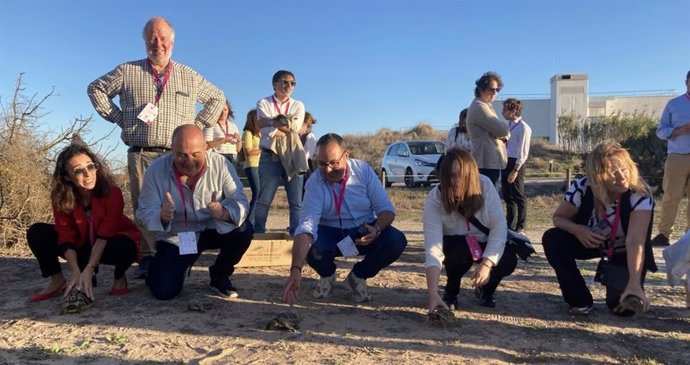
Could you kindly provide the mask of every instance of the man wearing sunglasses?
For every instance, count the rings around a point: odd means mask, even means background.
[[[307,172],[308,167],[305,153],[298,134],[302,127],[305,115],[305,108],[303,103],[290,97],[296,85],[295,76],[291,71],[279,70],[273,75],[272,82],[274,94],[262,99],[257,102],[257,123],[261,129],[259,171],[259,191],[254,212],[254,225],[257,233],[264,233],[270,207],[275,195],[278,186],[283,185],[285,189],[289,206],[289,233],[293,235],[298,224],[302,203],[303,174]]]
[[[171,149],[170,138],[174,129],[181,124],[194,123],[200,126],[213,127],[220,115],[225,103],[225,97],[223,92],[190,67],[171,60],[175,37],[174,28],[168,20],[160,17],[154,17],[147,22],[143,31],[143,35],[148,58],[121,64],[111,71],[89,84],[87,91],[93,105],[100,116],[122,128],[121,138],[128,147],[128,167],[133,208],[136,210],[145,171],[154,160]],[[147,232],[142,228],[144,242],[141,246],[140,278],[145,277],[147,268],[154,251],[155,240],[153,234]],[[201,102],[205,107],[196,115],[195,109],[197,101]],[[112,100],[119,96],[119,106]]]
[[[405,235],[391,225],[395,217],[395,210],[373,168],[364,161],[350,158],[343,139],[338,134],[328,133],[317,141],[317,159],[318,172],[313,173],[307,182],[303,209],[299,225],[296,230],[292,253],[292,266],[283,294],[283,300],[291,304],[297,303],[303,265],[307,263],[321,276],[313,293],[314,298],[327,298],[331,296],[336,277],[335,256],[351,257],[364,255],[363,259],[355,264],[345,280],[346,285],[352,290],[354,301],[362,302],[371,300],[365,281],[373,277],[400,257],[407,243]]]

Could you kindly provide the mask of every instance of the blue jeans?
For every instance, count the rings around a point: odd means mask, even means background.
[[[407,240],[404,234],[396,228],[390,226],[383,230],[377,239],[369,245],[363,246],[357,246],[360,255],[364,255],[364,259],[353,266],[352,272],[359,278],[366,279],[373,277],[381,270],[397,260],[401,255],[407,244]],[[318,225],[318,239],[312,245],[307,256],[307,263],[322,277],[332,276],[336,271],[335,258],[343,255],[337,245],[347,234],[349,230]]]
[[[153,296],[160,300],[169,300],[177,296],[182,289],[184,282],[189,270],[199,257],[203,251],[210,249],[221,249],[214,264],[209,267],[210,277],[230,276],[234,271],[234,266],[239,262],[251,243],[253,236],[253,228],[251,223],[245,222],[241,226],[226,234],[220,234],[214,229],[207,229],[200,234],[197,244],[197,254],[180,255],[178,246],[165,241],[158,241],[155,254],[150,265],[146,282]]]
[[[302,206],[302,198],[303,176],[299,175],[294,177],[288,182],[285,170],[276,155],[262,149],[259,166],[259,193],[254,212],[255,233],[265,233],[265,228],[269,210],[278,186],[283,185],[285,189],[289,206],[289,220],[290,224],[289,233],[292,235],[299,223],[299,218]]]
[[[252,196],[250,202],[250,210],[248,216],[250,222],[254,223],[254,218],[253,214],[259,192],[259,184],[260,180],[259,175],[259,167],[250,167],[248,168],[244,168],[245,175],[248,181],[249,186],[251,190]]]

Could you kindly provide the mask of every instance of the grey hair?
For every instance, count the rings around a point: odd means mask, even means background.
[[[173,41],[175,38],[175,31],[173,26],[171,22],[164,18],[159,16],[155,16],[148,20],[143,29],[143,37],[145,42],[148,41],[148,37],[153,22],[157,20],[161,20],[167,24],[171,30],[171,36]]]

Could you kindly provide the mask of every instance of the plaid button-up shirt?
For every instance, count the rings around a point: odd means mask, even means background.
[[[122,64],[89,84],[87,92],[97,112],[105,119],[118,125],[122,128],[121,138],[126,145],[144,147],[171,147],[171,137],[174,129],[179,125],[194,123],[203,128],[213,126],[220,116],[225,100],[223,92],[191,68],[171,60],[173,68],[172,73],[164,89],[158,104],[159,111],[156,120],[148,125],[136,117],[148,103],[154,104],[156,100],[156,83],[152,73],[154,71],[147,58]],[[204,108],[196,115],[196,102],[204,103]],[[114,96],[119,96],[119,108],[113,101]]]

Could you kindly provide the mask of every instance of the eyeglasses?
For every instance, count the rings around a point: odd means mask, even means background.
[[[501,88],[488,88],[485,90],[494,92],[496,93],[499,93],[501,90]]]
[[[334,161],[327,162],[317,161],[317,166],[324,169],[328,166],[331,170],[335,170],[340,164],[347,150],[343,151],[343,152],[338,160]]]
[[[288,85],[294,87],[297,85],[296,81],[287,80],[285,79],[280,80],[282,81],[283,85],[288,86]]]
[[[74,176],[82,175],[86,174],[88,170],[89,173],[96,171],[99,167],[97,163],[91,162],[83,166],[81,166],[73,169],[72,171]]]

